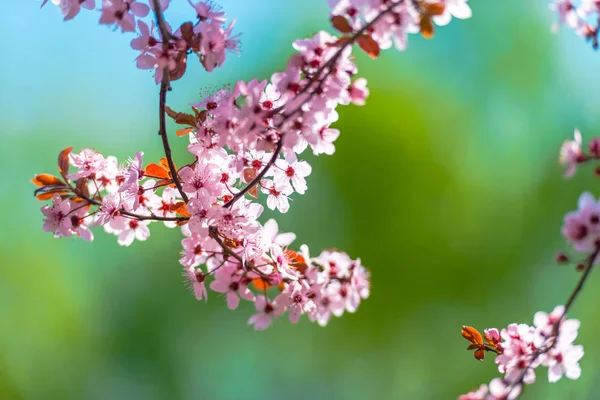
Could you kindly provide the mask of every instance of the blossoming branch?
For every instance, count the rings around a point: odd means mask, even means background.
[[[247,321],[257,329],[266,329],[275,317],[288,311],[291,323],[297,322],[302,314],[324,326],[332,316],[356,311],[361,300],[370,296],[369,273],[359,261],[338,250],[326,250],[312,257],[304,244],[298,251],[289,248],[295,238],[294,233],[280,233],[276,221],[259,222],[264,200],[268,208],[284,213],[290,209],[289,196],[306,193],[311,166],[299,157],[309,147],[314,154],[333,154],[339,131],[331,126],[338,120],[337,105],[363,105],[369,93],[365,79],[356,77],[357,69],[352,52],[354,43],[372,58],[393,45],[401,51],[406,47],[408,33],[419,33],[428,38],[434,36],[434,24],[445,25],[454,17],[469,18],[470,10],[465,0],[330,0],[332,26],[340,33],[336,36],[322,30],[309,38],[296,40],[292,45],[296,51],[283,71],[274,73],[269,80],[237,81],[232,90],[223,89],[193,103],[189,112],[173,110],[166,105],[172,82],[184,76],[188,60],[196,57],[208,73],[226,61],[228,51],[238,52],[239,38],[224,13],[212,2],[189,2],[192,19],[174,27],[165,20],[163,12],[170,6],[170,0],[102,0],[100,23],[138,34],[130,46],[139,53],[136,61],[138,68],[151,70],[159,88],[158,131],[166,156],[157,162],[145,163],[142,151],[124,163],[91,149],[73,152],[71,147],[60,152],[58,163],[59,177],[41,173],[32,180],[39,187],[35,193],[39,199],[51,202],[41,208],[45,218],[43,228],[57,237],[77,236],[89,241],[93,240],[92,228],[102,226],[107,233],[116,235],[119,244],[129,246],[134,240],[145,241],[150,235],[149,225],[160,221],[167,227],[180,229],[183,235],[180,263],[197,300],[207,299],[207,285],[213,291],[224,294],[229,309],[237,308],[241,298],[254,303],[257,312]],[[173,161],[166,123],[168,117],[181,126],[174,135],[188,140],[187,149],[194,160],[188,163]],[[95,0],[53,0],[66,20],[76,17],[82,8],[92,10],[97,6]]]

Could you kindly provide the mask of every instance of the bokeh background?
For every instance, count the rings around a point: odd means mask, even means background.
[[[531,322],[534,312],[563,303],[578,277],[571,267],[555,265],[553,253],[566,247],[559,231],[564,213],[575,208],[580,192],[595,185],[591,170],[581,171],[574,180],[565,181],[556,159],[559,146],[578,126],[587,137],[597,134],[600,123],[600,56],[571,31],[549,32],[554,17],[543,0],[472,1],[473,18],[439,29],[433,41],[412,36],[406,52],[387,51],[376,61],[358,55],[360,74],[368,79],[371,94],[366,106],[341,108],[336,155],[308,158],[314,167],[305,196],[295,196],[290,213],[278,217],[283,231],[292,231],[315,252],[334,246],[362,259],[372,272],[372,295],[356,313],[333,321],[324,329],[304,319],[296,326],[282,319],[263,332],[255,332],[245,324],[253,309],[249,303],[232,313],[215,293],[199,304],[183,286],[178,260],[180,234],[156,225],[149,241],[121,248],[114,237],[98,232],[94,244],[70,239],[57,240],[41,231],[42,216],[29,179],[38,172],[55,172],[57,153],[66,146],[91,147],[123,159],[143,149],[147,160],[160,158],[162,150],[156,132],[157,89],[149,72],[136,69],[128,36],[97,24],[98,13],[84,12],[66,24],[51,3],[39,10],[40,2],[0,0],[5,17],[0,25],[0,167],[4,174],[0,203],[0,399],[20,399],[453,399],[498,375],[492,358],[477,363],[459,332],[464,323],[480,328],[505,326],[511,322]],[[242,32],[243,52],[211,75],[192,63],[186,78],[175,83],[169,102],[176,110],[237,79],[264,78],[284,66],[294,39],[328,27],[326,1],[221,0],[224,10],[237,20],[237,32]],[[599,277],[594,275],[570,315],[582,320],[579,342],[585,345],[582,379],[548,384],[542,370],[526,399],[596,399],[600,396]],[[166,16],[179,22],[191,16],[187,2],[176,0]],[[185,157],[185,141],[174,142],[176,157]]]

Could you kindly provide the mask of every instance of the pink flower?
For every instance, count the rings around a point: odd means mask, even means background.
[[[94,226],[105,225],[111,221],[119,215],[119,211],[121,207],[121,199],[119,193],[113,193],[106,196],[102,199],[102,203],[99,208]]]
[[[196,10],[197,16],[200,21],[213,20],[220,22],[224,22],[225,18],[222,17],[226,14],[223,12],[217,11],[218,7],[213,4],[212,1],[206,1],[208,2],[201,1],[196,4],[192,3],[192,1],[188,0],[191,6]]]
[[[206,274],[205,276],[201,270],[193,267],[185,268],[185,270],[188,281],[188,283],[191,287],[197,300],[203,300],[207,301],[207,291],[205,285]]]
[[[280,293],[275,300],[276,303],[289,308],[289,312],[290,322],[296,324],[299,320],[300,316],[304,313],[311,315],[315,314],[317,310],[316,306],[311,297],[314,297],[307,284],[301,284],[298,282],[292,282],[287,286],[285,290]]]
[[[279,186],[285,186],[291,183],[295,191],[300,194],[304,194],[306,192],[307,188],[305,177],[311,174],[312,170],[311,166],[305,161],[297,161],[290,163],[281,159],[276,162],[277,169],[275,171],[274,181]]]
[[[261,186],[263,193],[268,193],[267,201],[267,205],[269,209],[273,210],[277,208],[281,213],[286,213],[289,209],[289,203],[288,196],[293,193],[293,188],[288,184],[284,182],[277,184],[270,180],[264,180]]]
[[[564,142],[562,146],[561,145],[559,160],[561,164],[567,167],[565,173],[565,177],[569,178],[574,175],[576,168],[577,164],[582,161],[583,155],[581,148],[582,139],[580,131],[577,129],[575,129],[574,137],[573,141],[568,140]]]
[[[280,315],[284,312],[285,308],[279,306],[274,303],[269,302],[267,298],[263,295],[257,295],[255,299],[255,308],[259,311],[249,318],[248,324],[253,325],[256,330],[263,330],[267,328],[271,323],[274,317]]]
[[[486,400],[486,397],[488,393],[488,389],[487,385],[483,384],[475,391],[459,396],[458,400]]]
[[[64,15],[64,20],[69,20],[75,17],[79,12],[81,7],[91,10],[95,8],[95,0],[52,0],[52,2],[59,7],[59,11]],[[43,7],[47,2],[49,0],[44,0],[41,6]]]
[[[208,217],[209,211],[212,207],[210,197],[206,189],[202,188],[198,192],[196,197],[190,199],[187,205],[187,210],[191,215],[188,225],[189,225],[190,231],[198,233],[202,236],[208,236],[208,226],[209,228]]]
[[[40,209],[45,217],[43,228],[43,232],[53,232],[55,237],[67,237],[71,235],[71,229],[72,225],[71,220],[69,217],[69,213],[71,209],[71,205],[68,200],[64,200],[57,194],[55,194],[52,199],[53,203],[52,206],[44,206]]]
[[[600,202],[596,202],[595,197],[586,191],[580,197],[578,201],[579,210],[569,213],[565,216],[563,226],[561,230],[566,239],[571,243],[576,250],[584,252],[588,252],[592,251],[596,248],[598,239],[600,239]]]
[[[564,375],[570,379],[578,379],[581,375],[581,368],[579,365],[579,360],[584,356],[583,346],[580,345],[564,344],[559,343],[559,345],[552,349],[548,356],[548,376],[549,382],[557,382]]]
[[[296,236],[294,233],[280,233],[278,225],[276,219],[269,219],[264,225],[262,231],[262,236],[268,245],[275,244],[281,246],[288,246],[295,240]]]
[[[154,32],[155,28],[154,21],[152,21],[151,29],[143,20],[138,20],[138,29],[141,35],[131,41],[131,47],[136,50],[144,52],[157,45],[158,41],[154,36]],[[152,1],[149,3],[152,4]]]
[[[204,162],[199,162],[193,168],[187,167],[182,168],[179,172],[183,186],[183,190],[187,193],[193,194],[203,189],[209,194],[217,192],[218,179],[215,172],[216,172],[215,165]]]
[[[106,163],[104,158],[101,154],[89,149],[84,149],[78,153],[71,153],[70,158],[72,165],[78,169],[78,171],[67,176],[70,179],[77,179],[91,176],[104,169]]]
[[[242,281],[242,275],[237,274],[238,268],[235,266],[225,266],[218,269],[215,273],[215,280],[211,282],[210,287],[213,291],[226,294],[227,305],[229,309],[235,310],[238,306],[240,297],[251,302],[255,300],[255,296]]]
[[[140,3],[135,0],[103,0],[102,7],[102,14],[100,18],[100,23],[110,25],[115,24],[121,27],[123,32],[135,32],[135,17],[145,17],[149,12],[149,7],[145,4]]]
[[[144,241],[148,239],[150,235],[148,225],[150,221],[146,220],[141,221],[136,219],[121,217],[120,216],[114,218],[109,224],[105,225],[105,229],[108,233],[112,233],[118,235],[118,244],[122,246],[130,246],[136,238],[138,241]]]
[[[183,266],[190,268],[199,266],[204,263],[205,263],[211,253],[221,248],[214,247],[212,240],[206,236],[202,236],[196,232],[192,232],[190,236],[182,240],[182,244],[183,250],[180,262]]]

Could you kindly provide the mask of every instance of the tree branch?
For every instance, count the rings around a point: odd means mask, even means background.
[[[168,65],[166,65],[163,70],[159,100],[159,129],[158,133],[161,137],[166,159],[169,167],[171,177],[181,196],[185,203],[188,203],[188,198],[182,187],[181,183],[179,179],[178,173],[172,158],[172,154],[167,134],[166,125],[166,96],[170,86],[170,80],[169,76],[170,72]],[[162,11],[158,0],[153,0],[154,11],[159,29],[162,42],[162,49],[164,54],[168,54],[169,42],[172,36],[167,28]]]
[[[344,51],[346,47],[353,45],[355,41],[367,31],[376,23],[387,14],[392,12],[394,8],[403,3],[406,0],[402,0],[393,3],[380,13],[375,18],[346,40],[343,44],[331,58],[315,72],[308,82],[296,96],[297,97],[305,93],[311,89],[313,84],[317,83],[317,87],[309,93],[308,98],[302,104],[308,103],[320,89],[331,72],[335,64]],[[277,160],[282,150],[283,142],[286,132],[282,132],[272,157],[256,177],[250,182],[228,202],[223,207],[230,207],[254,187],[258,184]],[[301,104],[291,111],[282,113],[283,119],[277,124],[276,129],[278,130],[297,113],[301,110]],[[272,113],[273,116],[284,111],[284,106],[281,106]],[[321,76],[325,71],[325,75]]]

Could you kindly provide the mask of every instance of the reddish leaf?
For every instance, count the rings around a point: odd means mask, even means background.
[[[375,60],[379,56],[380,50],[379,46],[375,40],[369,35],[362,35],[357,38],[357,42],[361,49],[368,55]]]
[[[31,182],[40,187],[44,186],[53,185],[65,185],[65,183],[58,178],[52,175],[43,173],[45,174],[41,174],[35,175],[35,176],[31,181]]]
[[[192,132],[193,132],[194,129],[192,128],[184,128],[176,131],[176,136],[181,137],[187,135]]]
[[[61,152],[58,157],[58,168],[61,175],[64,179],[64,180],[68,182],[68,178],[67,177],[69,169],[70,164],[69,161],[69,156],[72,151],[72,147],[68,147]]]
[[[429,16],[434,16],[443,14],[445,9],[445,5],[442,3],[430,3],[428,4],[423,5],[424,13],[425,14]]]
[[[354,32],[348,21],[345,17],[341,16],[337,15],[339,16],[333,16],[331,19],[332,24],[335,29],[342,33],[350,33]]]
[[[483,348],[479,348],[481,349],[476,350],[474,354],[475,358],[480,361],[484,359],[485,353]]]
[[[175,203],[170,206],[170,211],[183,216],[189,216],[191,215],[187,212],[186,205],[184,202],[179,202]]]
[[[184,74],[186,70],[187,66],[187,52],[181,52],[176,60],[176,65],[175,69],[169,71],[169,77],[172,82],[173,81],[180,79]],[[188,113],[184,115],[189,115]],[[175,121],[178,123],[183,123],[179,122]]]
[[[193,115],[174,111],[174,110],[167,106],[165,108],[167,115],[173,119],[178,124],[183,124],[191,126],[195,126],[196,122],[196,117]]]
[[[462,331],[461,329],[462,336],[470,342],[470,343],[479,345],[483,345],[483,342],[481,334],[475,328],[468,326],[462,326]]]
[[[145,175],[155,178],[164,179],[170,179],[170,176],[167,168],[166,170],[163,166],[152,163],[152,164],[147,165],[144,171]]]
[[[308,267],[304,258],[301,254],[289,249],[284,251],[285,256],[288,260],[289,265],[303,273],[306,269]]]
[[[432,22],[431,17],[424,15],[421,17],[420,24],[420,28],[422,36],[427,39],[431,39],[434,35],[434,27]]]
[[[256,177],[257,173],[257,171],[253,168],[245,168],[243,171],[243,178],[246,183],[250,183]]]
[[[193,36],[194,35],[192,22],[187,22],[183,23],[180,28],[180,30],[182,38],[188,42],[192,42]]]
[[[255,286],[257,290],[262,291],[267,289],[271,287],[272,285],[270,284],[265,280],[261,278],[257,278],[252,280],[253,285]]]
[[[259,195],[258,187],[256,186],[254,186],[250,189],[249,189],[247,193],[252,197],[256,199],[258,199],[258,193]]]
[[[351,39],[350,36],[343,36],[331,44],[330,45],[330,46],[335,47],[340,47],[344,45]]]

